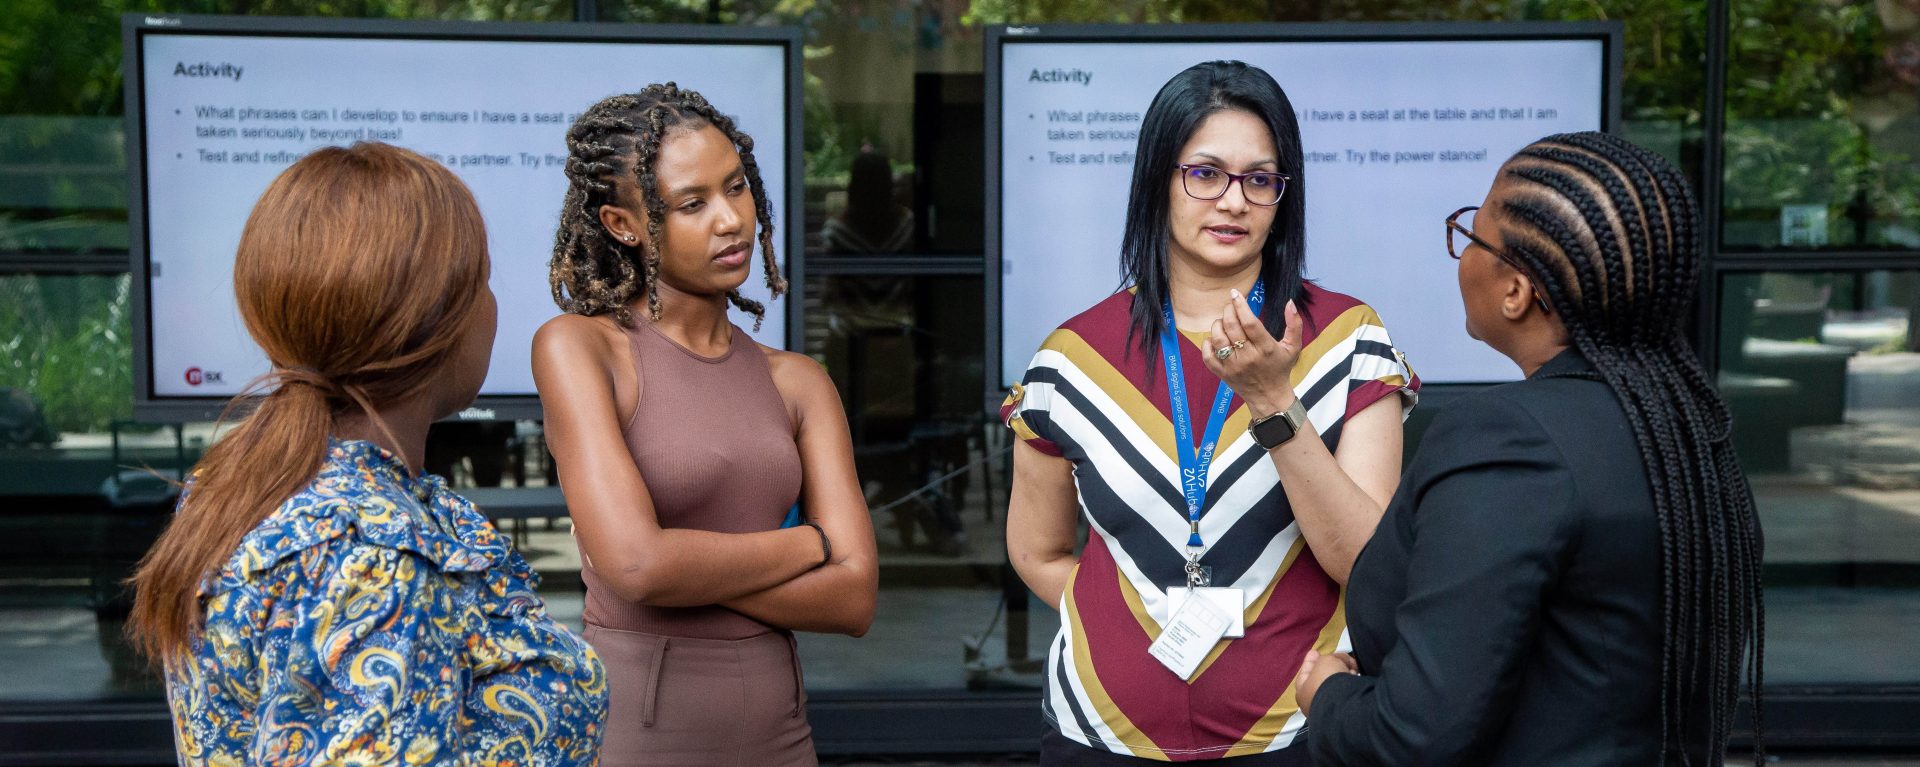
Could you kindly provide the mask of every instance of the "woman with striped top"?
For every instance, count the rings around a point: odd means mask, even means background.
[[[1418,382],[1368,305],[1303,281],[1304,211],[1302,152],[1293,107],[1269,74],[1240,62],[1209,62],[1181,72],[1158,92],[1142,123],[1121,260],[1129,286],[1070,320],[1049,336],[1002,410],[1018,437],[1007,534],[1010,559],[1030,589],[1062,613],[1062,629],[1050,647],[1044,710],[1053,728],[1041,742],[1044,765],[1093,765],[1230,760],[1235,767],[1307,764],[1295,740],[1303,723],[1290,682],[1306,650],[1332,652],[1346,647],[1341,591],[1348,572],[1397,486],[1402,446],[1401,420],[1415,401]],[[1185,602],[1200,601],[1237,624],[1204,639],[1190,669],[1178,669],[1149,652],[1174,620],[1203,610]],[[1081,511],[1092,530],[1083,552],[1074,553]]]

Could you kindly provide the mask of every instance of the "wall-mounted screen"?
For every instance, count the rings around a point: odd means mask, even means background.
[[[1355,296],[1377,308],[1395,341],[1425,382],[1466,383],[1516,379],[1520,373],[1506,358],[1466,335],[1453,262],[1445,251],[1443,219],[1460,207],[1480,202],[1501,162],[1530,141],[1557,132],[1613,129],[1617,104],[1619,24],[1583,24],[1119,26],[1005,27],[990,32],[988,49],[989,231],[989,344],[990,385],[1012,384],[1051,329],[1121,288],[1118,256],[1141,120],[1155,94],[1174,75],[1195,63],[1235,58],[1272,73],[1297,111],[1302,137],[1306,202],[1306,276],[1326,288]]]
[[[372,139],[414,149],[445,162],[471,187],[487,224],[499,323],[492,364],[472,417],[536,417],[529,347],[536,328],[558,312],[549,294],[548,265],[564,189],[565,131],[578,114],[601,98],[669,80],[700,92],[755,138],[759,169],[772,195],[786,263],[798,254],[799,37],[793,30],[623,25],[452,23],[155,16],[135,15],[126,19],[128,111],[135,235],[132,261],[141,304],[136,314],[137,412],[155,418],[205,417],[270,366],[243,326],[233,301],[232,264],[242,226],[258,196],[278,173],[312,149]],[[784,300],[771,308],[757,340],[783,348],[796,315]],[[757,252],[744,293],[768,300]]]

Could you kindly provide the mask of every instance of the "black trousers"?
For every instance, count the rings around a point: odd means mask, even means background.
[[[1040,767],[1138,767],[1165,763],[1138,757],[1113,753],[1081,744],[1065,737],[1056,730],[1050,729],[1041,739]],[[1223,767],[1312,767],[1304,739],[1297,739],[1294,743],[1280,751],[1230,758],[1185,762],[1178,764]]]

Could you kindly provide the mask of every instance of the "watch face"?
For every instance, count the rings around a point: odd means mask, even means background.
[[[1256,442],[1266,449],[1271,449],[1291,439],[1295,430],[1291,422],[1282,414],[1278,414],[1266,418],[1255,424],[1251,430]]]

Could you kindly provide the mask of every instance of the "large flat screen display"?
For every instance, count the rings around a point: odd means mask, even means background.
[[[1528,142],[1556,132],[1613,129],[1617,105],[1619,24],[1128,26],[1005,27],[989,32],[989,316],[999,324],[989,332],[990,385],[1015,383],[1049,331],[1120,288],[1119,253],[1139,128],[1153,96],[1173,75],[1198,62],[1227,59],[1244,61],[1267,70],[1285,90],[1297,114],[1303,143],[1307,277],[1328,289],[1353,295],[1377,308],[1395,342],[1425,382],[1466,383],[1516,379],[1520,372],[1500,354],[1468,337],[1442,222],[1451,211],[1480,202],[1501,162]]]
[[[491,367],[472,417],[534,417],[535,393],[530,365],[531,337],[557,311],[548,289],[548,264],[564,189],[565,131],[579,112],[607,96],[670,80],[700,92],[755,138],[757,161],[783,233],[783,263],[799,253],[797,217],[799,38],[794,30],[618,25],[391,22],[128,15],[126,21],[128,113],[135,236],[137,410],[148,417],[177,418],[212,412],[270,366],[245,329],[233,300],[232,263],[243,224],[260,193],[287,166],[314,148],[371,140],[407,147],[441,160],[471,187],[486,222],[500,319]],[[758,340],[784,348],[793,316],[785,299],[770,308]],[[744,292],[768,300],[758,253]]]

